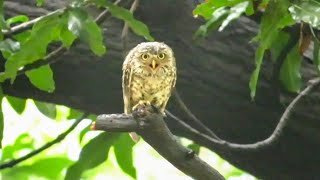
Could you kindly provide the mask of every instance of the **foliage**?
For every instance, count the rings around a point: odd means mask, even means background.
[[[275,0],[256,1],[250,0],[223,0],[221,1],[209,0],[204,3],[197,6],[197,8],[193,11],[194,15],[203,17],[206,21],[205,25],[200,26],[195,36],[207,36],[209,31],[219,28],[219,31],[224,29],[231,21],[239,17],[243,13],[250,17],[263,13],[260,22],[259,20],[260,29],[257,35],[253,40],[259,44],[255,54],[255,63],[256,67],[252,74],[249,84],[251,97],[255,98],[260,71],[266,52],[272,51],[272,47],[278,46],[279,42],[284,40],[280,35],[285,32],[286,28],[290,28],[297,23],[303,22],[308,24],[314,28],[319,29],[319,16],[320,2],[315,0],[300,0],[296,1],[282,0],[281,1]],[[284,62],[281,68],[281,72],[279,78],[283,85],[288,91],[295,92],[299,92],[301,84],[300,71],[301,58],[300,47],[297,45],[288,53]],[[315,46],[315,62],[317,62],[319,47]]]

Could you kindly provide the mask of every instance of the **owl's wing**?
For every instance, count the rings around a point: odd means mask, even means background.
[[[132,76],[132,70],[129,63],[124,63],[123,66],[122,87],[123,91],[124,109],[124,113],[127,114],[131,113],[131,106],[130,99],[132,94],[130,89]]]

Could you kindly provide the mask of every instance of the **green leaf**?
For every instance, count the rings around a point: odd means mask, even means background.
[[[239,18],[246,10],[249,5],[249,2],[248,1],[244,1],[244,2],[238,4],[230,8],[229,13],[227,14],[229,14],[226,19],[224,19],[219,29],[219,31],[222,31],[229,23],[235,19]]]
[[[26,76],[28,77],[30,81],[33,85],[41,90],[52,93],[55,89],[55,83],[53,77],[53,73],[49,65],[44,65],[46,66],[42,66],[36,69],[31,70],[26,72]]]
[[[314,42],[313,57],[314,65],[315,63],[318,73],[319,75],[320,73],[320,55],[319,57],[320,49],[320,44],[318,40],[318,39],[315,38],[315,37],[313,38]]]
[[[32,170],[32,174],[49,179],[60,179],[60,178],[62,175],[62,170],[72,163],[72,161],[65,157],[49,157],[42,159],[38,160],[32,164],[30,165],[24,166]]]
[[[6,24],[7,22],[7,26],[11,26],[12,24],[19,23],[23,23],[29,21],[29,17],[24,15],[19,15],[12,17],[8,19],[7,18]]]
[[[257,84],[260,71],[261,65],[262,65],[263,57],[265,50],[264,48],[260,46],[256,51],[255,54],[255,62],[256,68],[252,74],[249,82],[250,94],[251,98],[253,99],[255,97]]]
[[[37,4],[35,5],[39,6],[42,6],[44,4],[45,0],[36,0]]]
[[[10,159],[17,158],[13,155],[18,154],[19,151],[21,151],[29,149],[29,150],[34,149],[34,139],[29,136],[29,134],[25,133],[23,134],[21,134],[15,141],[13,145],[11,145],[5,146],[2,152],[2,154],[1,161],[3,162],[8,159]]]
[[[2,149],[2,141],[3,137],[4,123],[3,111],[2,102],[4,96],[3,93],[2,88],[0,88],[0,101],[1,99],[0,104],[0,149]]]
[[[114,150],[115,154],[118,164],[122,170],[124,172],[131,176],[132,178],[136,179],[136,170],[134,166],[133,167],[133,162],[132,149],[135,144],[130,137],[128,133],[123,133],[120,137],[114,144]]]
[[[280,80],[284,86],[288,91],[297,93],[300,91],[301,85],[301,80],[300,69],[302,60],[300,55],[299,50],[298,43],[289,53],[282,66],[280,72]]]
[[[89,44],[89,45],[91,49],[96,55],[101,56],[106,53],[106,49],[104,45],[102,30],[101,29],[92,18],[87,13],[87,12],[80,8],[73,8],[68,12],[69,16],[68,21],[68,30],[72,32],[75,36],[77,36],[83,41]]]
[[[152,37],[148,28],[144,23],[140,21],[135,19],[131,12],[126,9],[123,8],[115,5],[112,3],[108,1],[105,1],[105,6],[109,8],[110,13],[115,17],[125,21],[128,25],[136,34],[141,36],[145,38],[146,40],[150,41],[154,41],[154,38]]]
[[[46,116],[52,119],[55,119],[56,117],[56,105],[54,104],[43,102],[35,101],[34,99],[34,103],[40,112]]]
[[[201,25],[195,33],[194,38],[197,37],[204,37],[208,35],[208,32],[219,27],[225,18],[229,16],[228,15],[229,11],[225,8],[223,7],[214,11],[210,19],[203,25]]]
[[[192,150],[198,155],[199,155],[200,149],[201,145],[200,147],[198,144],[191,143],[193,144],[189,144],[187,147]]]
[[[318,29],[320,29],[320,15],[319,11],[320,7],[320,2],[318,2],[314,0],[310,1],[309,0],[307,1],[298,1],[298,3],[294,4],[291,6],[290,6],[289,10],[292,15],[293,19],[297,21],[298,22],[305,22],[309,24]]]
[[[18,51],[20,48],[20,43],[9,38],[5,39],[5,40],[0,42],[0,51],[5,52],[9,52],[11,54]]]
[[[239,0],[218,0],[220,1],[214,0],[210,0],[198,5],[193,11],[193,15],[195,16],[199,16],[199,15],[203,17],[207,20],[211,18],[212,14],[218,9],[222,7],[224,8],[228,7],[232,7],[240,3],[246,2],[250,2],[249,1]],[[250,15],[251,11],[251,10],[249,9],[247,10]],[[250,6],[249,8],[251,8]]]
[[[76,119],[80,118],[83,114],[83,112],[79,110],[71,108],[70,107],[70,111],[69,114],[67,118],[70,119]]]
[[[80,133],[79,134],[79,142],[82,142],[83,138],[87,132],[91,130],[91,124],[89,124],[89,125],[82,129]]]
[[[67,26],[66,28],[62,28],[61,30],[60,39],[62,42],[64,47],[70,48],[70,47],[73,43],[76,38],[76,37],[72,32],[67,29]]]
[[[9,57],[5,65],[5,73],[0,75],[0,80],[1,82],[8,78],[11,78],[11,82],[13,82],[16,76],[18,69],[26,65],[34,62],[38,60],[43,58],[46,54],[48,44],[53,41],[60,39],[61,20],[57,14],[55,14],[44,18],[37,22],[33,27],[31,34],[27,40],[21,45],[21,50]]]
[[[8,101],[11,106],[18,114],[22,114],[25,109],[26,103],[26,99],[23,99],[11,96],[6,96],[7,101]]]
[[[255,60],[256,68],[252,74],[249,84],[251,98],[254,99],[256,92],[256,88],[260,71],[261,66],[263,61],[264,52],[269,49],[273,44],[277,38],[278,35],[282,28],[294,24],[294,22],[287,10],[290,4],[288,0],[280,0],[282,1],[271,0],[265,12],[262,17],[260,28],[258,35],[253,39],[260,42],[259,46],[255,54]]]
[[[73,165],[68,168],[65,178],[65,180],[78,180],[80,179],[83,172],[87,170],[91,169],[99,165],[105,161],[108,157],[108,152],[113,143],[119,138],[120,134],[118,133],[102,133],[96,137],[83,147],[82,151],[81,151],[79,160],[74,163]]]

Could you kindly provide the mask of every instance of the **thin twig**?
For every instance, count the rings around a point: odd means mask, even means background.
[[[68,8],[64,7],[66,8],[59,9],[49,13],[43,16],[41,16],[37,18],[31,20],[20,24],[10,28],[11,29],[6,30],[2,30],[3,35],[6,36],[11,36],[22,32],[32,28],[33,25],[38,22],[44,18],[54,15],[58,15],[64,13],[64,11]]]
[[[128,38],[127,40],[128,32],[129,27],[127,21],[126,23],[125,21],[124,26],[122,30],[121,36],[123,49],[123,56],[125,56],[127,48]],[[129,11],[133,14],[136,9],[137,8],[139,4],[139,0],[134,0],[134,1],[131,6]]]
[[[189,132],[198,137],[204,139],[213,145],[223,148],[231,150],[237,150],[241,151],[246,150],[244,151],[253,150],[260,150],[260,149],[268,147],[275,144],[279,139],[282,134],[284,128],[287,124],[290,116],[293,111],[294,108],[297,104],[304,96],[308,94],[315,88],[320,85],[320,78],[316,78],[309,81],[310,84],[302,91],[299,94],[289,105],[286,109],[282,115],[278,124],[271,135],[266,139],[255,143],[249,144],[241,144],[233,143],[221,140],[217,140],[210,137],[198,131],[185,123],[179,118],[170,113],[167,112],[167,114],[187,129],[189,130]]]
[[[58,136],[53,140],[45,144],[41,147],[21,157],[17,159],[14,159],[4,163],[0,164],[0,169],[10,168],[32,157],[38,154],[56,144],[62,141],[71,131],[75,129],[80,122],[90,114],[88,113],[84,113],[81,118],[77,119],[67,130]]]
[[[183,101],[178,92],[177,93],[177,89],[175,89],[173,93],[173,94],[179,105],[182,109],[190,118],[195,123],[205,130],[209,135],[218,140],[221,140],[215,133],[202,123],[202,121],[197,118],[189,109]]]

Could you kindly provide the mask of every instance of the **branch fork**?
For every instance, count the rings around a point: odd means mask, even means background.
[[[158,109],[150,105],[146,106],[142,105],[137,107],[137,108],[133,113],[128,115],[124,114],[107,114],[99,115],[95,123],[92,127],[95,130],[101,130],[109,132],[136,132],[161,155],[177,168],[186,174],[196,179],[224,180],[224,178],[219,172],[205,162],[200,159],[193,151],[185,147],[179,143],[174,135],[170,131],[163,119],[163,115],[159,111]]]

